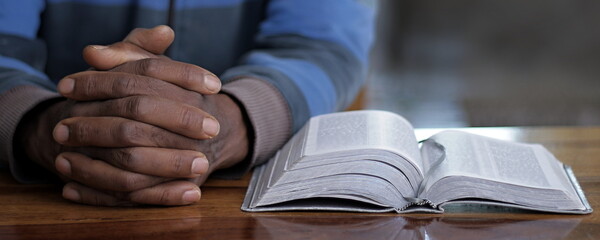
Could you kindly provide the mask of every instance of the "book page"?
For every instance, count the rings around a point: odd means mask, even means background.
[[[356,149],[378,149],[390,151],[410,161],[410,162],[422,176],[423,170],[421,158],[413,128],[408,121],[398,115],[388,112],[371,110],[369,111],[359,111],[338,113],[321,116],[311,119],[307,136],[306,145],[303,154],[305,156],[320,155]]]
[[[575,200],[577,195],[564,171],[562,163],[557,160],[544,148],[540,145],[509,142],[456,131],[447,131],[435,135],[430,139],[443,146],[445,154],[444,159],[431,169],[424,183],[423,192],[428,192],[434,183],[446,177],[453,176],[463,176],[509,184],[509,185],[524,186],[529,188],[548,189],[563,191]]]
[[[421,161],[414,131],[408,122],[398,115],[380,111],[356,111],[329,114],[314,117],[279,150],[274,158],[261,168],[260,177],[257,177],[254,192],[249,207],[274,206],[280,203],[309,199],[328,198],[354,200],[370,204],[384,210],[403,207],[409,204],[405,197],[413,198],[423,178],[420,165]]]

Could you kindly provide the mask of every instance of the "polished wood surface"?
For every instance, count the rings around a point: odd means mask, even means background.
[[[202,188],[203,199],[197,204],[181,207],[144,207],[122,208],[98,207],[75,204],[62,199],[59,185],[23,185],[14,181],[7,170],[3,168],[0,172],[0,239],[216,239],[430,239],[600,239],[600,216],[598,212],[588,215],[569,215],[514,211],[496,208],[485,209],[477,208],[456,210],[442,214],[373,214],[330,212],[304,212],[248,213],[239,210],[245,193],[249,176],[237,181],[211,180]],[[464,130],[516,141],[541,143],[566,164],[571,165],[592,207],[598,208],[600,204],[600,127],[553,127],[549,128],[470,128]],[[416,135],[423,137],[438,130],[419,129]]]

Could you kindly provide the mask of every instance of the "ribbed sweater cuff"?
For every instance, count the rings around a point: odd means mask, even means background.
[[[223,92],[233,97],[244,106],[243,108],[250,122],[253,131],[251,154],[250,158],[228,170],[219,173],[219,176],[228,178],[235,177],[239,177],[251,169],[251,167],[261,164],[270,158],[288,139],[291,135],[292,127],[292,123],[291,114],[284,98],[278,90],[273,86],[265,81],[251,78],[242,78],[226,84],[221,88]]]
[[[54,92],[30,85],[23,85],[11,89],[1,94],[0,95],[0,158],[3,164],[9,164],[12,175],[19,181],[24,183],[35,182],[35,177],[28,176],[26,166],[29,164],[22,162],[26,160],[21,159],[16,160],[13,151],[13,140],[16,129],[22,117],[30,110],[38,104],[49,99],[59,97],[58,93]]]

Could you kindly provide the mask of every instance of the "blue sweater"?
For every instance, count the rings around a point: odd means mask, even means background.
[[[1,0],[0,5],[0,113],[0,159],[9,163],[17,180],[28,181],[12,151],[12,136],[20,118],[29,110],[39,103],[57,96],[54,88],[57,81],[66,75],[88,69],[81,56],[81,50],[88,44],[110,44],[121,40],[135,27],[149,28],[161,24],[171,25],[177,37],[167,53],[172,59],[201,66],[220,76],[224,84],[223,90],[239,100],[248,114],[254,132],[252,161],[236,169],[242,172],[266,159],[312,116],[343,109],[351,102],[365,78],[369,49],[373,39],[374,15],[374,1],[362,0],[125,0],[31,0],[23,1]]]

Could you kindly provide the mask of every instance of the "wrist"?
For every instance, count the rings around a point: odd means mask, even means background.
[[[209,158],[210,164],[210,171],[231,167],[241,162],[246,159],[250,150],[250,143],[249,136],[251,132],[242,108],[233,98],[226,94],[206,95],[207,106],[214,106],[214,108],[207,111],[211,114],[220,122],[220,130],[218,135],[211,140],[210,149],[212,153],[212,162]]]
[[[61,146],[55,142],[52,136],[52,131],[55,125],[64,117],[61,113],[66,106],[67,100],[58,98],[42,102],[37,105],[23,116],[17,128],[14,141],[16,154],[20,155],[20,161],[24,161],[28,160],[50,170],[54,169],[53,159],[60,150]]]
[[[231,96],[238,102],[244,111],[250,134],[251,151],[248,157],[250,159],[244,166],[240,165],[228,172],[223,174],[224,177],[236,177],[248,171],[252,167],[262,163],[269,159],[291,136],[292,126],[291,110],[289,108],[287,100],[280,94],[279,90],[266,81],[253,78],[242,78],[223,85],[222,91]]]

